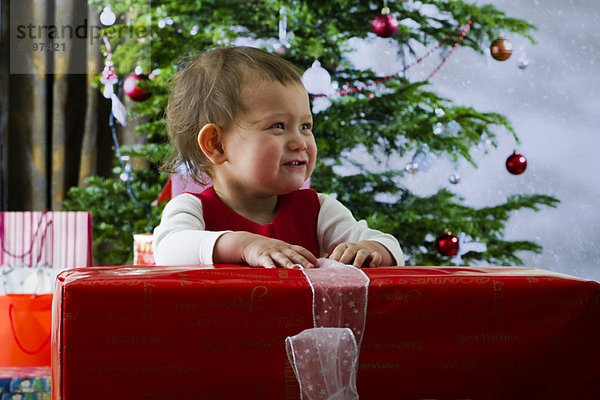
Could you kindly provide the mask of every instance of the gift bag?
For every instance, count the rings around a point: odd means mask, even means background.
[[[92,265],[91,220],[91,214],[87,212],[36,211],[32,212],[0,212],[0,266],[20,266],[35,267],[41,265],[58,268],[86,267]]]
[[[7,366],[49,366],[51,362],[50,358],[51,352],[50,348],[52,303],[52,294],[33,295],[29,294],[5,294],[0,297],[0,367]]]
[[[155,265],[155,263],[152,244],[153,240],[153,234],[133,234],[134,242],[134,246],[133,265],[140,266]]]
[[[87,212],[62,212],[45,211],[41,212],[0,212],[0,366],[50,366],[51,312],[52,292],[56,275],[64,269],[90,266],[92,262],[91,215]]]
[[[1,266],[0,274],[0,367],[41,366],[50,366],[51,315],[53,286],[56,276],[65,268],[45,268],[40,266],[36,268]]]

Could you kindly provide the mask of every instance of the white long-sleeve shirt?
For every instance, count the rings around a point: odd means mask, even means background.
[[[209,231],[205,230],[202,201],[194,195],[184,193],[170,200],[163,211],[160,225],[155,228],[153,237],[154,257],[157,265],[213,264],[213,249],[218,238],[229,231]],[[362,240],[370,240],[378,242],[388,249],[394,258],[397,265],[404,265],[403,253],[397,240],[391,235],[369,228],[364,220],[356,221],[351,212],[342,204],[331,196],[324,194],[318,194],[320,205],[317,224],[317,239],[320,251],[324,254],[330,254],[338,244],[346,242],[356,242]]]

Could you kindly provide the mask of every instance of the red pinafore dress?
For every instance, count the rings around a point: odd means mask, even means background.
[[[202,201],[205,229],[209,231],[221,231],[225,230],[244,231],[284,241],[291,244],[302,246],[319,258],[320,252],[317,239],[317,223],[320,206],[317,192],[312,189],[298,190],[278,197],[277,212],[271,223],[261,225],[245,218],[231,209],[220,200],[211,186],[199,194],[192,193]]]

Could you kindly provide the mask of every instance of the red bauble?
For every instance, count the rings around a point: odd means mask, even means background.
[[[515,151],[506,159],[506,168],[511,174],[518,175],[522,173],[526,170],[527,164],[527,158]]]
[[[441,236],[437,240],[437,248],[438,252],[445,256],[453,256],[458,254],[459,248],[459,240],[457,236],[452,234],[451,232],[447,232],[447,233]]]
[[[393,15],[389,14],[389,9],[386,14],[385,9],[382,12],[382,14],[373,19],[372,24],[373,32],[381,37],[390,37],[396,34],[398,27],[398,20]]]
[[[130,74],[125,80],[123,85],[123,89],[126,95],[133,100],[139,102],[143,101],[149,98],[152,94],[152,93],[140,85],[140,81],[146,81],[149,79],[148,76],[141,74],[140,75],[134,74]]]
[[[490,48],[491,56],[496,60],[501,61],[505,61],[511,56],[513,47],[512,43],[508,40],[501,36],[492,42]]]

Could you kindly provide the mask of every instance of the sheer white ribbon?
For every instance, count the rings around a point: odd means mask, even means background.
[[[286,338],[286,349],[288,357],[300,385],[301,397],[310,400],[351,400],[358,399],[356,380],[358,357],[366,320],[369,278],[360,269],[327,259],[319,259],[319,268],[311,269],[302,269],[313,291],[313,321],[315,328],[308,329],[295,336]]]

